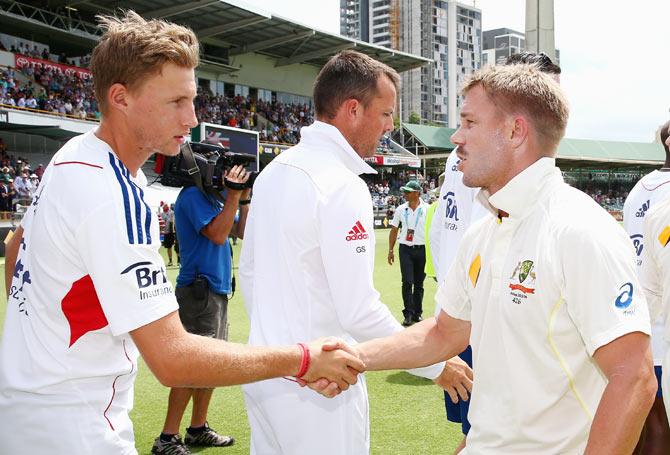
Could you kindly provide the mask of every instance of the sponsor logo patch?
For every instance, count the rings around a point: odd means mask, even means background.
[[[129,266],[121,272],[121,275],[131,274],[135,277],[140,300],[144,300],[173,293],[173,289],[171,284],[168,280],[165,271],[163,267],[148,261],[140,261]]]
[[[360,221],[357,221],[348,233],[344,240],[348,241],[352,241],[368,239],[368,235]]]
[[[636,213],[635,216],[639,218],[644,217],[647,211],[649,210],[650,206],[650,201],[649,199],[644,203],[643,203]]]
[[[636,251],[637,256],[640,257],[642,253],[643,249],[643,235],[641,234],[635,234],[630,236],[632,242]]]
[[[633,287],[632,283],[628,282],[621,286],[619,290],[621,292],[615,300],[615,306],[620,309],[626,309],[632,304],[633,300]]]

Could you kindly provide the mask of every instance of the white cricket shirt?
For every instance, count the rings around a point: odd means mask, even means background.
[[[552,158],[542,158],[511,180],[507,185],[491,196],[482,190],[477,197],[494,213],[499,209],[510,214],[500,222],[495,217],[487,217],[474,224],[465,235],[447,277],[436,298],[450,316],[472,322],[471,340],[475,375],[469,415],[472,428],[468,436],[467,454],[498,454],[583,453],[592,420],[606,384],[606,379],[591,357],[598,348],[629,332],[650,333],[649,312],[636,275],[634,251],[625,232],[610,215],[585,194],[565,184]]]
[[[460,161],[454,151],[448,157],[445,167],[445,178],[440,190],[438,206],[432,220],[429,233],[432,257],[438,285],[441,285],[454,259],[456,252],[465,232],[471,224],[485,216],[489,213],[476,198],[479,189],[467,187],[463,183],[463,173],[456,168]]]
[[[249,345],[286,345],[332,335],[353,343],[388,336],[401,330],[401,326],[382,302],[373,284],[375,245],[371,197],[367,185],[358,175],[376,172],[363,161],[334,126],[316,120],[311,126],[301,128],[301,143],[279,155],[265,168],[256,181],[239,264],[240,282],[250,323]],[[314,447],[324,454],[366,454],[369,443],[367,394],[362,376],[358,383],[333,399],[327,399],[284,379],[273,379],[243,386],[248,406],[259,409],[252,414],[265,415],[263,419],[251,419],[252,441],[256,432],[264,432],[268,439],[277,438],[287,445],[282,446],[283,453],[313,453]],[[432,378],[441,373],[444,363],[413,372]],[[273,409],[283,409],[279,415]]]
[[[670,245],[670,198],[656,204],[647,212],[644,229],[645,246],[641,271],[641,283],[644,288],[652,315],[656,317],[661,316],[664,322],[663,335],[666,342],[670,342]]]
[[[670,343],[670,245],[670,199],[665,199],[652,207],[647,213],[643,235],[646,240],[641,271],[641,283],[645,292],[653,318],[663,321],[663,329],[662,334],[665,342]],[[670,371],[670,350],[667,350],[662,361],[663,374],[662,379],[663,398],[666,412],[670,412],[670,394],[666,392],[670,389],[670,375],[665,373]]]
[[[394,215],[390,223],[394,227],[399,228],[398,243],[410,246],[419,245],[425,245],[425,225],[426,217],[429,205],[419,198],[419,204],[415,210],[410,209],[408,201],[402,204],[396,208]],[[412,230],[412,240],[407,240],[408,230]]]
[[[660,202],[670,197],[670,172],[655,170],[641,178],[630,192],[624,204],[623,217],[624,227],[628,233],[636,251],[638,272],[639,274],[644,258],[643,252],[645,244],[644,239],[644,233],[645,215],[650,208],[655,206]],[[652,349],[655,365],[661,365],[664,356],[668,346],[663,337],[664,327],[663,319],[658,319],[652,326]]]
[[[5,424],[0,426],[0,443],[6,453],[135,454],[132,425],[128,413],[132,407],[138,352],[128,332],[154,321],[178,309],[172,286],[167,279],[164,263],[158,252],[159,244],[158,221],[143,198],[144,175],[139,170],[137,178],[132,177],[108,145],[90,132],[70,140],[52,159],[23,222],[24,233],[17,260],[0,349],[0,415]]]

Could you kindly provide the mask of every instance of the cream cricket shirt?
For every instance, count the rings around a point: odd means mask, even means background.
[[[649,209],[670,197],[670,172],[655,170],[641,178],[630,192],[624,204],[623,217],[624,227],[628,233],[635,248],[637,257],[638,273],[640,272],[644,258],[645,238],[644,234],[645,216]],[[656,320],[652,327],[652,348],[655,365],[660,365],[667,349],[667,342],[663,340],[664,325],[662,320]]]
[[[612,217],[585,194],[565,184],[552,158],[543,158],[522,172],[492,196],[482,191],[477,197],[496,214],[498,208],[510,214],[500,222],[491,216],[481,220],[467,231],[448,275],[436,298],[450,316],[472,322],[471,340],[475,377],[469,415],[472,429],[468,436],[467,454],[534,454],[581,453],[585,447],[591,423],[606,384],[606,379],[591,356],[600,347],[627,333],[638,331],[650,334],[650,326],[647,305],[636,276],[634,251],[625,232]]]

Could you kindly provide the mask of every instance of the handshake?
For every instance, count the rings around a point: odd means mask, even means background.
[[[356,384],[359,374],[366,370],[365,364],[361,359],[358,351],[341,339],[333,337],[325,337],[317,340],[306,345],[300,344],[303,356],[300,370],[296,376],[296,382],[302,386],[306,386],[326,397],[331,398],[348,389],[350,385]]]
[[[326,397],[331,398],[348,389],[350,385],[357,384],[358,374],[364,372],[368,368],[361,344],[353,348],[343,340],[333,337],[327,337],[315,341],[307,345],[301,345],[303,356],[300,370],[296,376],[296,380],[302,387],[306,386]],[[433,379],[436,384],[448,393],[452,402],[457,403],[459,399],[467,400],[472,389],[473,371],[460,357],[453,357],[445,362],[445,366],[440,375]]]

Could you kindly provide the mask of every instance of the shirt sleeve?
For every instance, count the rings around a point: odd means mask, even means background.
[[[393,218],[390,222],[391,225],[397,228],[400,224],[400,215],[401,207],[403,206],[398,206],[394,212]]]
[[[371,199],[368,191],[360,181],[361,185],[350,183],[332,194],[320,205],[318,214],[319,238],[323,263],[334,305],[341,326],[358,342],[391,335],[404,329],[392,315],[388,307],[381,302],[380,295],[373,285],[373,274],[375,251],[375,243]],[[439,375],[445,365],[437,365],[416,370],[416,374],[433,379]],[[353,235],[349,234],[353,227],[360,225],[363,229],[357,228],[358,233]]]
[[[567,310],[582,336],[589,355],[593,355],[597,349],[626,334],[639,331],[647,334],[651,332],[650,320],[646,299],[637,277],[635,255],[632,245],[624,230],[614,223],[594,222],[568,228],[555,244],[556,255],[562,259],[560,263],[563,282],[562,291]]]
[[[157,217],[151,212],[151,223],[152,243],[139,243],[136,237],[131,244],[126,229],[126,220],[124,211],[110,202],[99,207],[87,216],[76,230],[77,247],[94,287],[112,334],[116,336],[126,333],[154,321],[178,309],[172,284],[168,279],[163,258],[159,253]]]
[[[467,321],[471,321],[471,302],[468,290],[474,289],[478,282],[481,271],[481,258],[478,254],[474,257],[468,258],[471,248],[467,248],[473,237],[472,235],[473,229],[469,229],[466,233],[459,245],[456,255],[446,274],[445,278],[442,283],[439,283],[437,292],[435,297],[436,301],[436,306],[442,309],[450,316],[454,318]]]

